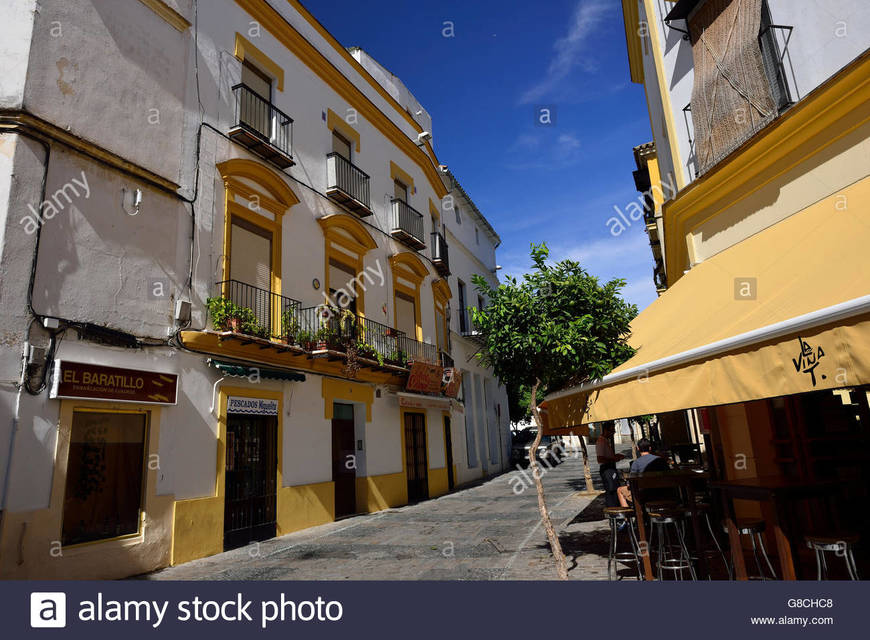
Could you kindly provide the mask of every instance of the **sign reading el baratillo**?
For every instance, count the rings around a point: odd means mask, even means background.
[[[159,404],[176,404],[178,376],[176,374],[111,367],[93,364],[57,360],[55,367],[50,397],[57,398],[90,399]]]

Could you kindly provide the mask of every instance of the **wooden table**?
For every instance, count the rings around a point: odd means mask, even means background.
[[[717,481],[710,483],[712,487],[721,491],[735,573],[738,580],[747,580],[745,560],[739,534],[738,535],[732,500],[737,499],[772,503],[774,507],[772,526],[784,580],[797,580],[797,574],[794,562],[793,542],[794,535],[786,508],[786,504],[805,499],[828,496],[836,491],[836,483],[832,481],[811,481],[779,476],[762,476],[730,480]]]
[[[639,543],[643,546],[642,552],[645,580],[653,580],[654,576],[650,556],[650,551],[645,528],[643,504],[641,497],[644,490],[665,488],[678,489],[686,495],[687,501],[686,510],[690,512],[692,522],[694,538],[697,544],[700,539],[700,530],[695,503],[695,488],[697,484],[707,482],[710,477],[708,472],[700,470],[682,470],[635,473],[629,474],[628,480],[633,499],[639,535]],[[705,574],[708,569],[706,559],[703,554],[699,554],[699,559]]]

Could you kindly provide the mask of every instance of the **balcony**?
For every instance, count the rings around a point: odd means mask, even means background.
[[[401,199],[391,199],[391,236],[418,251],[426,247],[424,239],[423,224],[423,215],[417,211]]]
[[[349,209],[361,218],[372,215],[370,200],[370,181],[369,176],[338,153],[334,152],[327,155],[327,194],[331,199]]]
[[[441,233],[436,231],[430,234],[431,242],[431,249],[432,261],[436,269],[441,276],[445,277],[450,274],[449,264],[448,247],[445,239]]]
[[[244,84],[238,84],[233,87],[234,101],[234,113],[233,124],[228,133],[229,137],[243,145],[259,156],[283,169],[293,165],[292,150],[292,128],[293,120]]]
[[[483,336],[474,326],[469,313],[467,309],[459,309],[460,331],[460,335],[464,338],[480,346],[484,343]]]
[[[209,315],[221,341],[234,341],[243,345],[257,345],[260,350],[271,349],[280,352],[290,352],[290,356],[312,359],[355,361],[358,366],[399,376],[407,374],[410,364],[417,361],[438,364],[444,361],[436,346],[410,338],[403,332],[346,310],[321,306],[303,308],[299,301],[235,280],[217,282],[215,296],[208,301]]]
[[[217,331],[231,331],[258,338],[267,339],[280,336],[282,332],[282,325],[286,319],[294,317],[301,307],[301,303],[291,298],[235,280],[227,280],[216,283],[215,297],[209,299],[209,311]]]

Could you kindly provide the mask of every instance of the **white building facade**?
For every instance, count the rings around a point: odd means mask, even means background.
[[[476,365],[472,330],[460,321],[460,281],[470,307],[479,304],[469,278],[477,272],[495,282],[496,233],[437,159],[431,145],[431,119],[406,88],[361,50],[345,50],[298,2],[158,0],[75,3],[15,0],[3,25],[0,84],[0,351],[0,573],[3,577],[110,578],[132,575],[344,517],[430,498],[508,467],[507,395],[491,372]]]

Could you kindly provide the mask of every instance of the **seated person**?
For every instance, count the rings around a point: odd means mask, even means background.
[[[638,458],[631,463],[630,468],[630,473],[640,473],[662,471],[669,471],[669,466],[665,459],[651,453],[652,445],[648,439],[643,438],[636,443],[639,454]],[[621,506],[628,507],[632,499],[630,489],[626,486],[620,486],[617,491]],[[672,493],[668,492],[667,497],[672,497]]]

